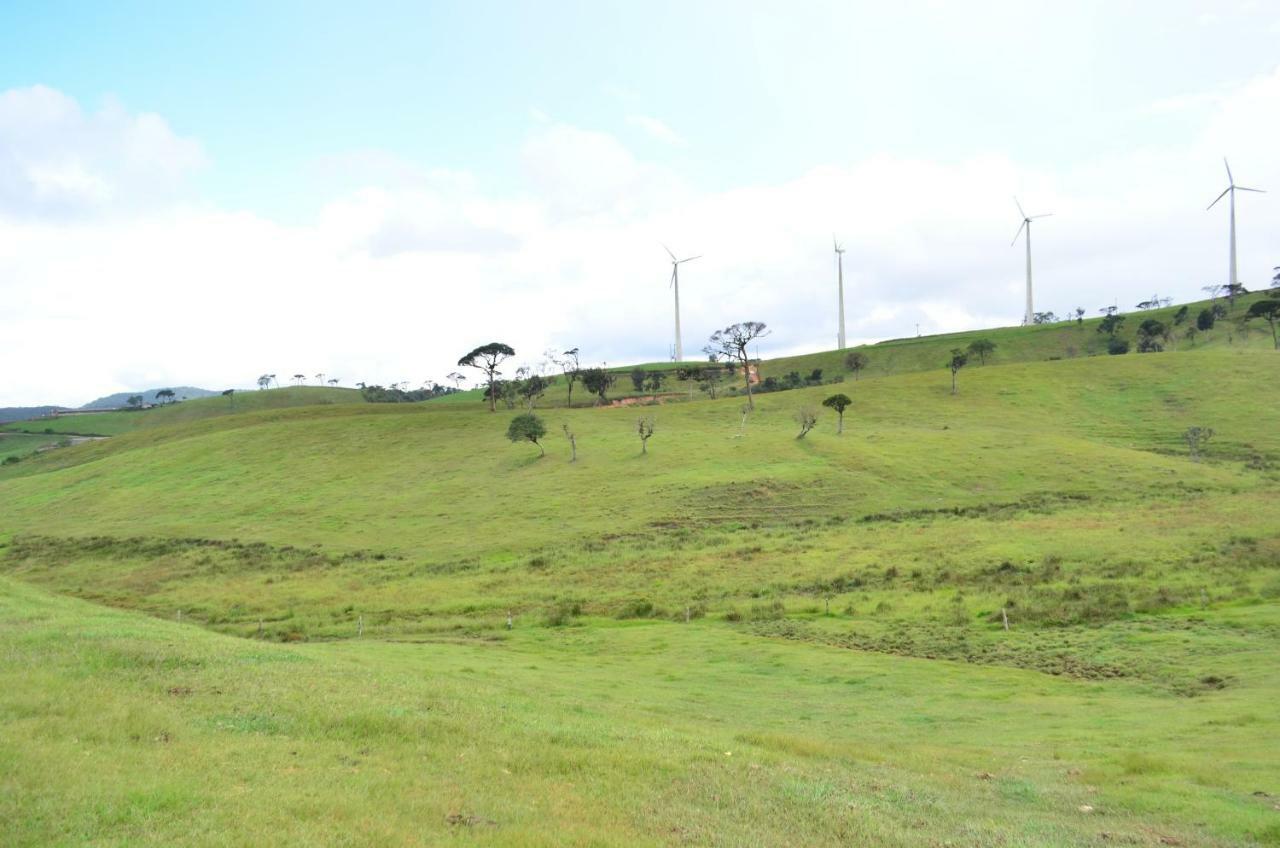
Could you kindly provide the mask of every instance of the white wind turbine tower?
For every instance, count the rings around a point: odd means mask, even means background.
[[[838,280],[838,291],[839,295],[838,304],[838,349],[844,349],[846,345],[845,316],[842,262],[842,256],[845,251],[836,240],[833,234],[833,248],[837,258]]]
[[[1209,206],[1206,211],[1210,210],[1224,196],[1230,193],[1229,205],[1230,209],[1229,250],[1229,268],[1228,285],[1238,284],[1236,246],[1235,190],[1240,190],[1261,193],[1266,191],[1235,185],[1228,163],[1224,156],[1224,165],[1227,170],[1229,185]]]
[[[671,258],[672,270],[670,287],[674,290],[675,344],[674,358],[677,363],[683,361],[682,335],[681,331],[678,268],[681,264],[701,258],[701,255],[690,257],[683,259],[678,259],[667,246],[662,245]]]
[[[1023,220],[1011,243],[1012,247],[1025,228],[1026,234],[1025,240],[1026,246],[1026,296],[1024,324],[1030,326],[1034,323],[1031,248],[1031,222],[1036,219],[1052,216],[1053,212],[1034,216],[1027,216],[1016,197],[1014,197],[1015,203]]]

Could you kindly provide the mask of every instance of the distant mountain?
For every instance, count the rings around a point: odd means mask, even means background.
[[[157,403],[156,392],[166,388],[170,388],[175,394],[175,400],[193,399],[211,396],[221,393],[190,386],[172,386],[174,387],[161,387],[142,391],[122,392],[99,398],[79,408],[85,410],[114,408],[127,406],[129,397],[136,395],[142,395],[145,403],[152,404]]]
[[[55,406],[35,406],[33,407],[14,407],[0,408],[0,424],[17,421],[22,421],[47,415],[66,408]]]

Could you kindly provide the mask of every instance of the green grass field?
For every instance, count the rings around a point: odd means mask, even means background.
[[[1098,356],[1091,323],[987,331],[999,347],[991,364],[963,368],[955,396],[941,361],[969,337],[916,339],[869,347],[872,364],[859,380],[761,395],[743,424],[742,396],[632,408],[558,408],[560,385],[543,400],[547,454],[504,438],[511,410],[490,414],[474,392],[418,404],[366,404],[312,390],[248,393],[234,415],[223,397],[183,403],[111,439],[42,453],[0,470],[0,844],[461,844],[1240,845],[1280,845],[1280,388],[1270,341],[1221,319],[1216,329],[1165,353]],[[764,363],[765,375],[819,367],[840,374],[838,353]],[[820,401],[836,390],[853,396],[842,436]],[[1195,462],[1181,434],[1194,425],[1216,431]],[[819,426],[801,441],[792,415],[804,405],[820,408]],[[652,415],[658,428],[643,456],[634,424]],[[562,424],[576,433],[579,460],[571,464]]]

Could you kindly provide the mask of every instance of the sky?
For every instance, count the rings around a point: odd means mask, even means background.
[[[681,267],[685,358],[694,357],[714,330],[745,319],[769,324],[763,356],[834,348],[837,318],[833,236],[843,242],[849,343],[1021,322],[1025,267],[1014,195],[1030,213],[1053,212],[1033,226],[1036,310],[1127,308],[1155,294],[1186,302],[1227,277],[1227,209],[1204,209],[1225,186],[1224,155],[1240,184],[1274,191],[1238,198],[1239,279],[1250,289],[1267,286],[1280,255],[1280,2],[808,2],[234,2],[216,4],[0,2],[0,405],[79,404],[112,392],[172,385],[250,389],[262,372],[375,383],[443,381],[466,351],[494,339],[514,346],[518,363],[538,367],[546,351],[578,347],[586,364],[668,360],[674,336],[666,246],[699,259]]]

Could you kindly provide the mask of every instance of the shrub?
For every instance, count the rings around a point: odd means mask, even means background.
[[[560,627],[571,623],[572,619],[581,615],[582,611],[580,602],[570,599],[561,599],[548,611],[544,620],[545,625],[549,627]]]
[[[655,608],[652,602],[643,598],[626,601],[614,616],[619,619],[649,618],[654,616],[656,612]]]
[[[1113,337],[1108,341],[1107,348],[1108,355],[1122,355],[1129,353],[1130,345],[1128,341],[1120,338]]]

